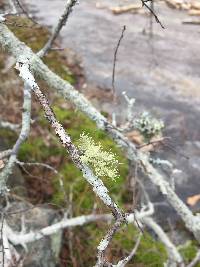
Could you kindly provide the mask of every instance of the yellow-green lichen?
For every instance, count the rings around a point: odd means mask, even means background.
[[[90,166],[94,169],[95,175],[96,175],[100,177],[106,177],[110,178],[114,180],[118,177],[118,165],[119,163],[114,154],[110,151],[103,151],[102,147],[100,143],[96,144],[92,138],[88,135],[84,133],[82,133],[78,141],[78,147],[82,153],[81,158],[82,162]]]

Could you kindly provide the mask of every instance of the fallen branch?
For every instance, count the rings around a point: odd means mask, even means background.
[[[22,234],[23,233],[17,233],[12,230],[6,222],[4,226],[5,227],[8,240],[14,245],[20,245],[24,246],[28,243],[33,242],[37,240],[39,240],[47,236],[49,236],[65,228],[79,226],[92,222],[104,220],[102,221],[111,221],[113,216],[110,214],[106,214],[108,215],[89,215],[81,216],[70,219],[66,218],[59,222],[49,226],[45,227],[40,230],[33,232],[26,233]]]

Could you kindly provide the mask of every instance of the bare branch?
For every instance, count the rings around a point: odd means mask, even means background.
[[[112,91],[114,99],[116,98],[115,81],[115,72],[117,57],[118,50],[120,46],[122,40],[124,36],[124,33],[126,29],[126,28],[125,24],[122,29],[122,31],[119,39],[117,43],[117,45],[114,52],[113,66],[112,75]]]
[[[79,226],[81,226],[88,223],[102,220],[105,221],[111,221],[112,219],[112,215],[108,214],[109,215],[88,215],[76,217],[71,219],[65,218],[59,222],[46,227],[34,232],[30,232],[25,234],[14,232],[5,222],[5,226],[4,226],[6,230],[7,236],[10,242],[15,245],[22,245],[24,246],[25,244],[39,240],[45,237],[53,234],[65,228]]]
[[[73,6],[77,3],[77,0],[67,0],[67,2],[64,11],[52,33],[51,36],[48,41],[42,49],[37,53],[39,57],[42,57],[46,55],[47,53],[51,48],[53,44],[53,43],[59,34],[62,28],[66,23],[70,14],[72,11]]]
[[[38,24],[32,17],[32,16],[29,15],[29,14],[25,9],[21,3],[20,0],[15,0],[15,1],[18,6],[27,17],[29,19],[33,22],[33,23]]]
[[[147,3],[147,2],[151,2],[153,0],[141,0],[143,6],[144,6],[150,11],[151,15],[153,15],[157,23],[160,24],[161,28],[165,29],[165,28],[160,20],[154,11],[155,10],[151,8],[153,7],[149,7]]]

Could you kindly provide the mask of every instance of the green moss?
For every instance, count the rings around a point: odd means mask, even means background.
[[[0,139],[3,140],[3,147],[4,145],[6,149],[10,149],[14,144],[17,139],[17,133],[14,132],[8,129],[0,128]]]
[[[146,232],[142,237],[141,241],[136,254],[134,258],[130,262],[127,266],[135,266],[148,267],[153,266],[158,267],[162,267],[164,262],[167,260],[167,255],[164,246],[159,242],[155,240]],[[78,233],[80,240],[80,246],[82,245],[84,248],[84,252],[82,255],[83,266],[87,266],[88,258],[92,259],[93,263],[95,263],[96,249],[103,237],[106,231],[110,227],[105,223],[101,222],[97,224],[95,223],[87,225],[83,228],[76,228],[76,234]],[[109,247],[109,257],[111,261],[116,263],[118,261],[122,258],[128,255],[134,246],[139,232],[133,225],[124,225],[118,233],[116,233]],[[79,255],[77,250],[75,252],[78,259]]]
[[[50,154],[48,150],[49,150],[44,143],[43,139],[40,137],[38,137],[34,139],[32,138],[30,138],[23,144],[22,145],[19,152],[19,159],[23,161],[27,161],[27,159],[30,161],[35,161],[42,162],[42,160],[46,159],[49,155]]]
[[[146,231],[142,238],[140,246],[135,258],[135,263],[143,263],[145,267],[146,266],[151,266],[162,267],[164,262],[168,261],[167,260],[167,255],[164,247],[162,243],[157,240],[154,240]]]
[[[195,241],[190,241],[183,247],[179,249],[181,250],[179,250],[184,259],[185,263],[188,264],[193,260],[196,255],[196,254],[199,249]],[[198,264],[194,266],[196,267],[200,267],[200,263],[198,263]]]

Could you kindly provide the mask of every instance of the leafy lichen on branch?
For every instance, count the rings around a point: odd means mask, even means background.
[[[118,168],[119,161],[116,159],[116,155],[114,154],[110,151],[103,151],[101,144],[95,144],[94,140],[88,135],[84,133],[83,132],[80,136],[78,147],[83,154],[81,157],[82,162],[88,165],[93,167],[95,174],[102,177],[105,176],[106,178],[106,176],[114,180],[119,176]]]
[[[135,128],[141,132],[145,137],[150,138],[157,135],[161,134],[162,130],[164,127],[164,122],[161,120],[157,120],[159,119],[154,118],[147,112],[143,112],[140,116],[140,117],[134,120],[134,128]]]

